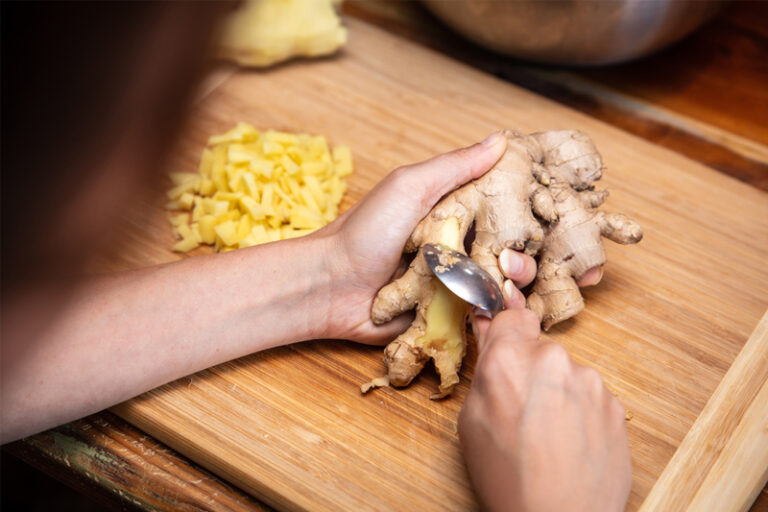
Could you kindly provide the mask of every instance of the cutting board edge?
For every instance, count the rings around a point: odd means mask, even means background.
[[[722,419],[732,413],[736,396],[745,399],[746,405],[742,411],[742,416],[752,406],[761,390],[768,385],[768,310],[760,321],[712,395],[640,507],[639,512],[652,512],[658,510],[687,510],[687,505],[696,497],[699,501],[708,491],[701,485],[712,476],[711,470],[721,457],[731,456],[724,448],[738,427],[740,422],[732,423],[732,428],[724,432]],[[765,483],[761,472],[749,470],[749,465],[744,466],[739,476],[730,474],[730,478],[747,478],[749,483],[743,483],[741,490],[733,491],[729,496],[733,501],[733,511],[742,510],[741,506],[748,501],[750,495],[756,495]],[[756,375],[755,379],[748,379],[749,375]]]

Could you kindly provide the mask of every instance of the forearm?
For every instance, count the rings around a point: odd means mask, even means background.
[[[222,362],[275,346],[326,335],[331,277],[323,259],[325,240],[316,236],[221,254],[187,259],[176,263],[104,276],[82,286],[52,324],[35,340],[3,339],[2,370],[2,404],[3,442],[97,411],[167,382]]]

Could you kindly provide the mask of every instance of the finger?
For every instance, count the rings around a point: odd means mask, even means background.
[[[506,150],[506,136],[501,132],[495,132],[481,142],[468,147],[442,154],[420,163],[405,167],[403,171],[413,185],[412,190],[422,190],[427,194],[423,199],[423,203],[426,209],[425,214],[442,196],[467,182],[480,176],[492,168]]]
[[[385,345],[404,332],[410,327],[414,320],[414,316],[412,312],[406,312],[395,317],[391,320],[383,324],[379,325],[372,324],[372,322],[368,322],[372,327],[364,329],[362,334],[350,337],[354,341],[371,345]]]
[[[487,311],[474,307],[470,313],[470,321],[475,339],[480,353],[483,350],[487,332],[491,324],[492,318],[491,320],[490,315]]]
[[[526,286],[532,282],[536,276],[537,268],[536,261],[531,257],[521,253],[508,249],[503,249],[498,258],[499,262],[499,268],[506,278],[511,279],[518,287],[522,287]]]
[[[526,302],[525,298],[521,291],[517,288],[511,280],[508,279],[504,281],[502,288],[502,293],[504,301],[504,309],[521,309],[525,308]]]
[[[532,344],[538,341],[540,333],[540,326],[538,318],[532,311],[524,308],[520,309],[512,309],[503,311],[496,316],[491,323],[484,334],[482,347],[485,348],[501,340],[506,340],[522,346],[522,344]]]
[[[392,172],[350,210],[355,215],[345,214],[344,222],[355,224],[363,224],[362,219],[375,220],[375,228],[384,230],[395,235],[391,240],[398,245],[404,244],[416,224],[425,217],[441,197],[463,183],[479,176],[491,168],[502,155],[506,147],[506,136],[499,131],[482,142],[469,147],[441,155],[421,163],[402,167]],[[370,221],[364,228],[371,230]]]
[[[577,285],[580,287],[592,286],[597,284],[601,281],[603,274],[603,266],[597,266],[599,267],[594,267],[588,270],[581,278],[577,280]]]
[[[470,312],[470,319],[474,334],[479,346],[482,346],[485,340],[485,336],[492,320],[490,314],[486,311],[476,307]],[[502,293],[504,301],[504,308],[508,310],[521,309],[525,309],[526,301],[524,296],[511,280],[505,280],[502,287]]]
[[[393,281],[403,276],[407,271],[409,267],[409,262],[404,258],[406,257],[401,257],[398,266],[393,275],[390,281]]]

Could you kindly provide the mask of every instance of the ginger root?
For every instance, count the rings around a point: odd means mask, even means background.
[[[592,268],[605,265],[606,257],[601,235],[619,244],[631,244],[639,242],[642,237],[642,230],[637,223],[618,213],[607,213],[594,210],[607,199],[608,191],[595,191],[592,184],[602,176],[602,161],[591,140],[584,133],[570,132],[568,137],[563,137],[563,132],[546,132],[531,136],[543,150],[538,164],[544,168],[539,171],[550,184],[548,188],[553,200],[558,221],[548,224],[544,246],[540,254],[537,275],[533,285],[533,292],[527,297],[527,307],[537,314],[545,331],[555,324],[574,316],[584,308],[584,303],[576,281]]]
[[[366,390],[376,386],[390,384],[400,387],[408,385],[431,357],[434,361],[435,367],[441,378],[439,390],[432,398],[439,398],[450,393],[459,380],[458,370],[465,353],[466,343],[465,317],[468,312],[468,305],[451,292],[433,276],[421,252],[419,252],[404,275],[383,288],[377,296],[373,311],[379,315],[373,320],[377,323],[383,323],[401,312],[416,308],[415,318],[410,327],[386,347],[385,360],[388,370],[389,382],[374,380]],[[437,243],[462,252],[466,230],[462,231],[459,219],[455,216],[449,216],[442,221],[419,246],[425,243]],[[418,291],[418,296],[409,294]]]
[[[233,61],[242,66],[251,67],[266,67],[296,57],[313,57],[331,55],[346,43],[347,33],[335,11],[341,0],[248,0],[226,20],[219,51],[220,57]]]
[[[373,302],[371,316],[374,323],[381,324],[406,311],[416,308],[416,316],[410,328],[387,346],[384,353],[389,378],[379,378],[361,388],[365,391],[381,385],[407,386],[431,358],[441,379],[439,390],[431,398],[441,398],[450,394],[459,380],[458,373],[466,346],[465,323],[468,306],[449,291],[433,276],[420,250],[425,243],[442,244],[463,252],[465,238],[472,225],[476,231],[469,255],[502,286],[504,279],[497,265],[497,257],[505,247],[534,256],[540,255],[537,276],[527,302],[546,329],[577,314],[585,306],[576,282],[591,268],[604,266],[605,256],[601,235],[622,244],[637,243],[643,236],[638,224],[620,214],[608,214],[594,210],[607,199],[607,191],[595,191],[593,183],[601,178],[603,166],[601,158],[589,137],[579,131],[554,131],[525,135],[506,130],[507,148],[505,153],[489,172],[444,197],[416,227],[403,250],[407,253],[418,252],[405,274],[382,288]]]

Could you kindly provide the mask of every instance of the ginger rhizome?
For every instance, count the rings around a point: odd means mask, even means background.
[[[545,331],[557,323],[572,317],[584,309],[584,303],[576,281],[593,267],[603,267],[606,257],[601,235],[619,244],[634,244],[642,239],[642,230],[637,223],[618,213],[608,213],[594,210],[606,200],[608,192],[594,190],[592,184],[601,177],[602,161],[591,140],[584,134],[576,132],[565,138],[561,136],[564,132],[546,132],[531,135],[544,151],[541,156],[542,173],[550,183],[548,188],[553,200],[558,221],[548,224],[545,242],[540,255],[538,269],[532,292],[527,299],[527,306],[537,314]]]
[[[475,237],[471,244],[470,257],[493,276],[501,287],[504,279],[498,267],[498,256],[505,247],[540,257],[537,275],[528,298],[528,307],[537,314],[545,329],[578,313],[585,306],[576,282],[591,268],[603,266],[606,260],[601,235],[621,244],[637,243],[643,236],[638,224],[620,214],[608,214],[596,210],[607,198],[607,191],[595,191],[593,183],[601,178],[603,166],[601,158],[589,137],[579,131],[554,131],[527,135],[506,131],[507,149],[495,166],[484,175],[444,197],[417,226],[405,246],[404,253],[418,252],[405,274],[382,288],[375,298],[371,315],[374,323],[381,324],[406,311],[416,308],[415,318],[410,328],[386,347],[384,356],[389,378],[379,378],[364,386],[362,391],[388,384],[399,387],[408,385],[429,360],[433,360],[441,382],[433,398],[448,396],[459,381],[458,372],[466,348],[465,323],[468,305],[449,291],[433,276],[420,250],[425,243],[442,244],[462,253],[469,228],[474,226]]]
[[[468,311],[468,305],[456,296],[434,277],[420,250],[405,274],[382,289],[377,296],[373,309],[374,323],[384,323],[400,313],[416,307],[414,320],[409,328],[385,348],[385,359],[388,369],[388,381],[374,382],[374,386],[390,384],[400,387],[408,385],[431,357],[441,378],[440,390],[432,397],[437,398],[448,395],[459,381],[458,370],[465,353],[466,335],[464,320]],[[456,215],[449,215],[436,224],[423,241],[412,236],[409,243],[418,248],[427,243],[440,244],[463,252],[463,242],[466,232]]]
[[[225,22],[221,39],[219,51],[221,57],[246,67],[266,67],[296,57],[318,57],[332,54],[345,44],[348,35],[336,11],[341,0],[245,0],[239,7]]]

